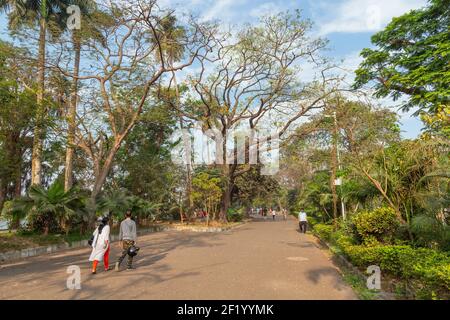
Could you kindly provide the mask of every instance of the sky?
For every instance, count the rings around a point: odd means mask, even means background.
[[[325,54],[331,58],[336,60],[342,68],[348,70],[348,81],[352,80],[352,71],[356,69],[362,59],[358,55],[363,48],[371,47],[370,36],[382,29],[390,22],[393,17],[401,15],[412,9],[416,9],[426,5],[426,0],[271,0],[159,0],[161,7],[169,7],[179,11],[195,13],[201,20],[219,20],[225,24],[238,25],[244,23],[250,23],[257,22],[259,16],[290,10],[300,9],[304,17],[310,19],[314,24],[312,31],[314,35],[329,39],[329,49]],[[410,114],[399,112],[403,138],[414,138],[418,136],[422,127],[420,120]],[[0,14],[0,39],[6,39],[6,15]],[[397,112],[399,103],[387,99],[383,99],[380,103],[384,106],[388,106]]]

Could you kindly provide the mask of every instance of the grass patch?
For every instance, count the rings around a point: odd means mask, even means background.
[[[5,232],[0,234],[0,252],[5,252],[43,246],[55,245],[60,244],[67,243],[89,239],[92,235],[90,233],[81,235],[79,233],[65,234],[52,234],[46,235],[38,234],[30,232],[21,232],[17,233],[13,232]]]
[[[343,278],[346,283],[349,284],[357,295],[359,299],[364,300],[379,300],[380,298],[379,292],[376,290],[372,290],[368,289],[365,281],[359,276],[351,272],[347,269],[341,267],[341,271],[343,271]]]

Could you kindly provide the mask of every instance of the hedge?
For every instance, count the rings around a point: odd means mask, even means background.
[[[419,286],[421,290],[432,292],[438,291],[443,297],[450,297],[450,258],[449,254],[426,248],[416,248],[406,245],[381,245],[375,246],[355,245],[350,237],[338,231],[334,232],[332,226],[323,224],[314,226],[314,230],[318,236],[325,240],[330,241],[339,248],[344,255],[355,265],[362,268],[366,268],[370,265],[378,265],[382,271],[408,281]]]

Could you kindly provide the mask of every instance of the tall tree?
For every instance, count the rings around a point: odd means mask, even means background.
[[[323,99],[336,89],[332,78],[327,76],[327,71],[330,67],[319,56],[319,52],[327,43],[321,39],[312,39],[307,35],[311,27],[310,22],[303,20],[298,12],[293,14],[285,13],[263,18],[258,26],[248,26],[237,32],[236,37],[228,36],[216,52],[217,56],[211,67],[215,71],[207,73],[203,68],[198,79],[191,79],[191,87],[195,93],[188,99],[184,112],[201,126],[202,130],[213,134],[216,146],[216,165],[221,169],[225,184],[221,202],[220,219],[226,222],[227,210],[231,203],[235,180],[238,176],[251,169],[251,165],[240,166],[236,158],[229,164],[230,155],[236,152],[228,148],[233,140],[234,130],[242,128],[254,131],[272,129],[270,136],[283,136],[298,119],[307,115],[312,109],[321,107]],[[300,83],[301,75],[300,63],[309,63],[311,57],[323,77],[311,83]],[[255,148],[258,143],[255,139],[250,143],[246,143],[244,148],[247,159],[251,148]],[[271,140],[266,136],[260,139],[261,145],[260,151],[264,152],[263,143]]]
[[[83,41],[90,38],[96,37],[100,40],[104,39],[99,28],[100,25],[110,25],[113,23],[112,19],[97,9],[94,2],[81,0],[73,0],[73,3],[79,6],[82,17],[81,29],[74,29],[72,32],[72,43],[74,52],[72,89],[67,116],[68,131],[67,134],[67,142],[65,162],[65,172],[64,187],[67,192],[72,187],[73,183],[73,166],[76,143],[75,139],[77,120],[76,121],[79,84],[78,76],[80,71],[81,49]]]
[[[145,4],[140,1],[130,3],[113,3],[109,6],[102,8],[103,12],[111,17],[113,23],[101,27],[102,40],[95,38],[89,39],[85,50],[86,62],[92,67],[81,72],[77,79],[86,84],[86,90],[80,102],[82,111],[78,118],[80,123],[77,127],[76,143],[91,159],[93,171],[93,181],[91,198],[95,199],[100,192],[109,174],[118,151],[125,139],[139,120],[142,112],[149,103],[151,93],[157,91],[163,76],[175,70],[180,70],[192,64],[195,60],[204,58],[210,47],[214,30],[208,30],[191,20],[188,23],[190,28],[184,40],[187,45],[188,57],[172,68],[163,55],[159,61],[155,61],[155,51],[163,52],[157,31],[164,17],[171,14],[156,5],[156,1],[152,0]],[[75,77],[60,64],[53,66],[68,77]]]
[[[448,62],[450,54],[450,0],[429,0],[428,5],[422,9],[414,10],[392,20],[385,29],[372,36],[372,43],[378,48],[372,49],[366,48],[360,53],[364,59],[356,73],[355,87],[358,88],[368,83],[373,83],[376,97],[383,97],[390,96],[396,100],[403,95],[407,98],[402,108],[408,110],[412,108],[418,108],[418,112],[422,111],[436,113],[439,107],[450,104],[450,66]]]
[[[37,103],[36,120],[33,139],[32,162],[31,183],[37,185],[41,185],[42,161],[43,146],[45,138],[45,123],[46,105],[44,100],[45,94],[46,49],[46,40],[48,29],[48,24],[51,23],[63,29],[63,25],[67,6],[71,2],[68,0],[0,0],[0,10],[9,12],[9,23],[10,27],[16,27],[21,25],[37,23],[39,26],[38,55],[37,62],[38,67],[37,78],[38,85],[37,90]]]
[[[26,174],[28,166],[25,155],[32,145],[30,138],[33,130],[36,99],[34,90],[35,80],[32,76],[36,70],[32,64],[28,63],[30,55],[27,51],[16,48],[11,44],[0,41],[0,156],[0,211],[5,200],[20,196],[22,189],[22,182]]]
[[[174,63],[179,61],[183,58],[184,50],[185,52],[183,41],[187,31],[181,26],[177,24],[176,16],[166,16],[161,22],[161,28],[157,34],[161,45],[161,52],[157,50],[156,55],[159,60],[166,59],[170,67],[173,67]],[[190,161],[186,161],[186,196],[188,204],[188,211],[191,211],[193,206],[192,187],[192,165]],[[172,71],[172,76],[170,80],[169,88],[173,85],[175,92],[175,110],[180,110],[180,92],[175,71]],[[183,116],[180,112],[178,116],[179,120],[179,125],[182,130],[185,126]],[[184,214],[180,214],[181,223],[183,221]],[[186,158],[189,159],[189,158],[186,154]]]

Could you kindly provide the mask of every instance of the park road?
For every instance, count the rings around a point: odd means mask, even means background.
[[[357,299],[352,289],[344,283],[338,270],[323,251],[319,249],[311,235],[300,234],[295,220],[291,218],[286,221],[277,216],[277,221],[256,219],[231,230],[219,233],[201,233],[185,231],[169,231],[150,234],[138,238],[138,245],[142,248],[135,260],[136,270],[125,270],[125,260],[121,272],[112,271],[104,272],[101,264],[96,275],[91,275],[89,259],[90,248],[77,249],[32,258],[7,264],[0,265],[0,299],[179,299]],[[67,267],[71,265],[78,265],[81,269],[81,290],[70,290],[66,288]],[[113,265],[120,252],[117,243],[112,243],[111,265]]]

